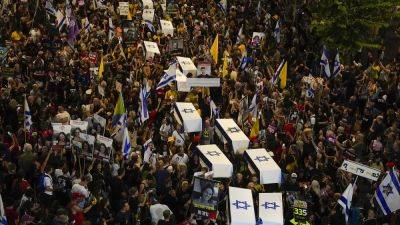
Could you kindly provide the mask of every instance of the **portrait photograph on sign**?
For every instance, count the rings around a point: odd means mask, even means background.
[[[253,42],[251,42],[253,46],[259,46],[262,42],[262,41],[265,37],[265,33],[259,32],[253,32],[252,41]]]
[[[80,140],[79,140],[81,149],[80,147],[79,149],[77,145],[76,148],[75,147],[77,155],[81,158],[88,159],[92,159],[93,155],[94,146],[95,142],[95,138],[93,135],[89,135],[84,133],[80,133],[79,138],[80,136]]]
[[[211,76],[211,63],[203,61],[197,63],[197,77],[202,78],[208,77]]]
[[[213,217],[218,208],[218,199],[219,183],[218,181],[206,179],[198,177],[194,177],[193,186],[193,190],[192,195],[193,205],[198,215],[203,216],[207,218]],[[207,212],[207,215],[204,215],[204,212]],[[200,213],[197,212],[198,209]]]
[[[53,134],[52,138],[53,142],[53,145],[65,146],[69,146],[70,145],[71,127],[70,125],[56,124],[53,123],[52,126],[53,130]]]
[[[113,139],[108,138],[100,135],[97,135],[96,138],[94,149],[93,157],[98,160],[109,162],[112,153],[112,149]]]
[[[123,38],[124,42],[128,44],[132,43],[138,39],[138,28],[136,27],[134,22],[130,21],[124,21],[123,26]]]
[[[168,42],[168,46],[167,51],[173,56],[179,55],[183,54],[184,46],[184,44],[183,39],[179,39],[175,38],[174,39],[170,39]]]

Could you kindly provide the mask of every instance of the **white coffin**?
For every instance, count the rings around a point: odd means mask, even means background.
[[[261,184],[266,184],[281,183],[281,175],[282,175],[280,167],[278,165],[265,149],[247,149],[244,153],[244,157],[248,164],[249,164],[250,170],[254,173],[258,174],[259,178]]]
[[[202,120],[200,116],[195,108],[192,103],[180,102],[176,102],[174,106],[174,116],[175,118],[179,124],[183,125],[185,132],[191,133],[194,132],[201,132],[202,130]]]
[[[253,203],[252,193],[250,189],[239,188],[233,187],[229,187],[229,202],[227,203],[229,210],[227,211],[229,214],[228,220],[230,225],[256,225],[255,214],[255,210],[254,212],[255,207]]]
[[[186,57],[177,57],[177,60],[182,69],[182,72],[186,77],[188,73],[190,73],[194,75],[192,76],[196,76],[197,72],[197,68],[191,59]]]
[[[209,168],[209,170],[213,171],[213,177],[216,178],[229,178],[232,176],[233,170],[233,165],[220,149],[219,150],[218,146],[213,144],[214,145],[198,145],[197,148],[199,153],[199,157],[202,162],[205,166]]]
[[[262,225],[282,225],[284,224],[283,217],[282,193],[260,193],[259,196],[259,217],[262,221]]]
[[[224,143],[228,143],[231,147],[233,150],[235,154],[241,154],[245,151],[244,150],[248,148],[250,140],[248,138],[234,121],[233,119],[217,119],[216,128],[216,132],[218,136]]]

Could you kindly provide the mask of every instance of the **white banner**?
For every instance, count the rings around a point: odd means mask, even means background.
[[[86,131],[88,127],[88,123],[87,121],[75,120],[70,120],[71,129],[78,128],[81,130],[79,131]]]
[[[154,18],[154,9],[144,9],[143,11],[142,18],[143,20],[153,22]]]
[[[373,180],[373,181],[377,181],[381,173],[381,171],[374,168],[369,167],[363,164],[358,163],[353,161],[348,160],[344,160],[340,168],[342,170],[349,172],[358,176],[365,177],[365,178]]]
[[[123,16],[127,16],[129,13],[129,3],[127,2],[119,2],[119,14]]]

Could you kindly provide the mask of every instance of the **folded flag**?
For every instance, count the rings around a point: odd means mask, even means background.
[[[399,209],[400,209],[400,184],[398,176],[398,171],[392,170],[387,173],[387,174],[378,187],[375,193],[375,197],[380,207],[385,215],[391,214],[392,213]]]

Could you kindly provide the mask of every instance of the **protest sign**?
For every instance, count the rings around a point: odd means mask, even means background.
[[[160,20],[160,22],[162,33],[167,36],[167,35],[171,35],[169,36],[173,37],[173,33],[174,29],[173,25],[171,21],[164,20]]]
[[[218,181],[206,179],[198,177],[194,177],[192,197],[195,214],[203,219],[216,219],[217,212],[218,208],[218,199],[219,183]]]
[[[123,16],[127,16],[129,13],[129,3],[127,2],[119,2],[119,8],[118,6],[119,11],[119,14]]]
[[[154,18],[154,9],[144,9],[142,13],[142,19],[145,21],[153,22]]]
[[[184,46],[183,39],[175,38],[171,39],[168,42],[167,52],[172,56],[182,55],[183,54]]]
[[[70,145],[70,141],[71,127],[70,125],[64,125],[60,123],[52,123],[53,133],[52,139],[53,141],[53,145],[68,146]]]
[[[197,77],[206,77],[211,75],[211,63],[203,61],[197,63]]]
[[[364,177],[371,180],[376,181],[377,181],[381,173],[381,171],[374,168],[369,167],[363,164],[349,160],[344,160],[340,168],[342,170],[349,172],[358,176]]]
[[[135,22],[129,21],[125,21],[123,24],[123,36],[124,42],[128,44],[132,43],[137,40],[138,36],[138,30],[134,23]]]
[[[77,154],[82,158],[88,159],[92,159],[95,140],[95,136],[83,133],[80,133],[79,138],[80,136],[81,149],[77,148]]]
[[[154,55],[157,54],[159,55],[160,53],[157,43],[153,42],[145,41],[143,42],[145,46],[145,53],[146,59],[154,58]]]
[[[94,114],[92,120],[92,127],[90,129],[90,133],[92,134],[96,133],[97,134],[103,134],[105,130],[107,120],[99,115],[98,114]]]
[[[259,46],[264,38],[265,38],[265,33],[259,32],[253,32],[252,39],[252,45],[255,46]]]
[[[101,135],[97,135],[95,144],[94,153],[94,158],[100,160],[104,161],[109,162],[109,161],[111,157],[113,140],[109,138],[105,137]]]
[[[299,200],[295,200],[293,206],[293,217],[290,221],[292,224],[297,225],[310,225],[310,223],[308,221],[308,217],[307,202]]]

